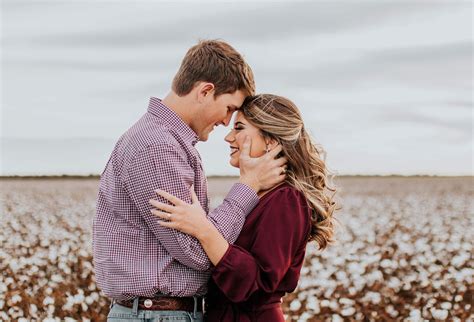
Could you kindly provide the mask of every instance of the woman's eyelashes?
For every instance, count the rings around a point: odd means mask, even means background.
[[[236,122],[235,122],[234,126],[234,130],[238,131],[241,130],[245,129],[244,125],[245,124],[239,121],[238,121]]]
[[[238,123],[234,125],[234,129],[235,131],[239,131],[245,129],[245,127],[241,125],[243,124],[239,122]]]

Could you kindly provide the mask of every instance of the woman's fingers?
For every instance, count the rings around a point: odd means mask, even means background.
[[[160,218],[168,220],[171,220],[172,216],[170,213],[168,213],[156,210],[157,209],[153,209],[152,208],[151,213]]]
[[[173,213],[175,207],[171,205],[165,204],[153,199],[152,198],[149,202],[150,204],[154,206],[154,207],[167,212],[169,213]]]
[[[184,203],[182,200],[167,192],[159,189],[158,189],[154,191],[156,192],[156,193],[165,199],[169,201],[176,206],[181,205]]]
[[[162,221],[158,221],[159,225],[161,225],[161,226],[173,229],[175,229],[179,230],[179,225],[177,223],[173,222]]]
[[[200,204],[199,200],[194,190],[194,185],[191,185],[191,189],[190,187],[192,202],[194,204]]]

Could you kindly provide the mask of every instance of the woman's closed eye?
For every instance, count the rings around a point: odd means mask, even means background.
[[[245,129],[246,128],[242,125],[245,125],[241,122],[239,121],[235,123],[234,126],[234,130],[238,131],[241,130]]]

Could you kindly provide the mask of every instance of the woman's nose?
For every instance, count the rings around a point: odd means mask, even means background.
[[[232,132],[234,131],[230,131],[225,137],[224,140],[229,143],[231,143],[235,141],[235,137],[234,137]]]

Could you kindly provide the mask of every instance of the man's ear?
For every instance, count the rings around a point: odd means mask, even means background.
[[[207,99],[212,95],[214,94],[215,88],[214,83],[202,82],[197,86],[197,94],[198,102],[201,103],[206,99]]]

